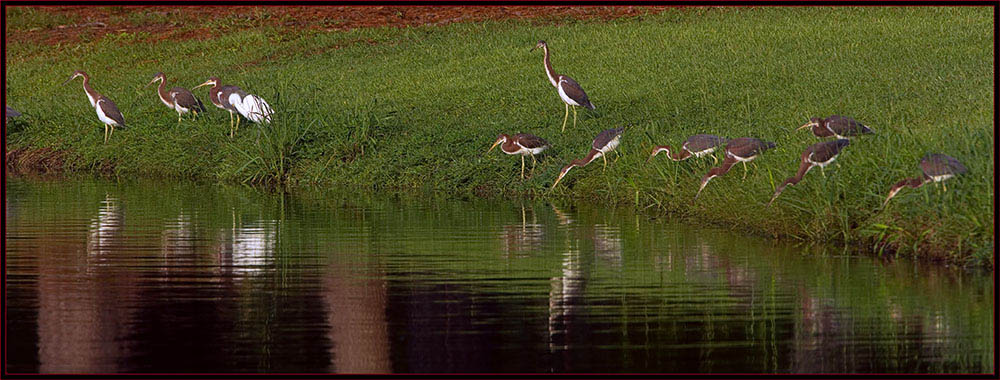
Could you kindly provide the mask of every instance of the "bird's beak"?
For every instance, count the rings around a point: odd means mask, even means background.
[[[501,140],[497,140],[491,147],[487,152],[487,154],[493,150],[491,149],[493,149],[503,141]]]
[[[801,126],[796,129],[797,131],[807,127],[809,127],[813,125],[812,121]]]
[[[213,84],[212,81],[207,81],[191,89],[195,89],[204,86],[208,85]]]
[[[537,47],[537,45],[533,47],[529,50],[529,52],[533,52]]]
[[[155,78],[152,80],[146,85],[143,87],[145,88],[157,81],[157,78]]]
[[[565,171],[561,173],[560,174],[550,189],[551,190],[553,190],[558,184],[568,171]]]
[[[65,82],[62,83],[62,85],[65,85],[74,79],[75,79],[76,76],[75,75],[73,76],[65,81]]]

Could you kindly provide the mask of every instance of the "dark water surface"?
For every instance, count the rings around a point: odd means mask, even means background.
[[[425,201],[354,194],[281,196],[240,188],[161,182],[46,181],[11,178],[6,179],[6,369],[13,372],[568,372],[993,372],[993,291],[991,274],[899,261],[889,263],[832,248],[805,248],[716,229],[698,228],[649,219],[626,210],[503,201]]]

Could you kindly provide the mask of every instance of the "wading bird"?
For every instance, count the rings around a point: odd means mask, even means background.
[[[839,139],[844,139],[862,134],[869,134],[874,132],[869,127],[849,117],[833,115],[827,118],[820,118],[816,117],[810,118],[810,122],[801,126],[796,130],[800,130],[807,127],[811,127],[811,131],[815,136],[823,138],[828,137],[835,137]]]
[[[562,129],[564,131],[568,116],[570,106],[573,106],[574,122],[574,128],[576,124],[577,112],[575,107],[582,106],[592,110],[595,108],[582,88],[576,81],[568,76],[557,74],[552,68],[550,61],[550,54],[547,45],[545,41],[539,41],[536,46],[531,49],[532,51],[538,48],[542,48],[544,52],[543,64],[548,78],[550,82],[557,90],[559,97],[566,105],[566,115],[565,113]]]
[[[656,146],[652,151],[651,156],[647,159],[647,163],[652,160],[655,156],[661,152],[666,152],[668,157],[675,161],[679,161],[684,160],[693,156],[699,158],[708,154],[717,164],[717,158],[711,154],[715,151],[717,147],[727,143],[729,139],[709,134],[698,134],[688,138],[682,145],[679,151],[669,152],[672,148],[668,145]]]
[[[521,156],[521,178],[524,179],[524,156],[531,156],[533,164],[532,167],[532,174],[536,163],[535,155],[540,153],[550,147],[549,143],[545,140],[537,136],[520,132],[512,137],[506,134],[500,134],[495,142],[487,152],[488,153],[498,145],[503,152],[509,155],[517,154]]]
[[[157,90],[158,98],[169,108],[175,110],[178,114],[178,123],[181,123],[181,116],[185,113],[192,112],[195,117],[198,112],[204,112],[205,108],[201,101],[188,90],[181,87],[175,87],[167,91],[165,82],[166,82],[165,75],[161,72],[157,72],[151,81],[146,86],[146,87],[160,80]]]
[[[727,143],[725,151],[725,158],[721,166],[716,168],[710,169],[706,175],[701,179],[700,187],[694,198],[696,200],[709,181],[714,177],[721,176],[727,173],[736,162],[743,162],[745,170],[744,179],[747,171],[745,163],[753,160],[763,152],[776,146],[774,142],[767,142],[759,139],[743,137],[731,140]]]
[[[834,161],[837,157],[842,149],[850,144],[850,140],[846,139],[839,139],[837,140],[818,143],[808,147],[801,155],[800,164],[799,168],[795,176],[788,178],[776,188],[775,192],[767,204],[768,208],[774,200],[779,196],[786,186],[791,185],[795,185],[801,181],[806,173],[814,166],[819,166],[822,172],[823,168]]]
[[[250,121],[258,124],[271,122],[271,117],[273,110],[268,103],[258,96],[251,94],[247,94],[242,91],[236,91],[229,95],[229,101],[244,118]]]
[[[967,172],[967,168],[955,158],[942,154],[935,153],[933,154],[928,154],[922,158],[919,165],[922,171],[922,177],[910,178],[902,180],[893,185],[887,197],[883,203],[883,207],[904,187],[918,188],[923,185],[930,182],[942,182],[943,190],[947,191],[946,187],[942,181],[944,181],[956,175]]]
[[[225,110],[229,112],[231,119],[231,130],[230,137],[234,136],[235,130],[233,124],[233,113],[240,113],[235,106],[228,101],[233,93],[242,93],[242,91],[239,87],[231,85],[222,86],[218,77],[210,77],[207,81],[193,88],[197,88],[208,85],[212,85],[209,92],[210,101],[217,107]],[[236,120],[236,129],[238,129],[239,118],[237,115]]]
[[[574,167],[582,167],[587,165],[599,157],[604,159],[604,168],[606,168],[607,162],[605,155],[616,148],[619,144],[619,140],[624,128],[620,127],[615,129],[610,129],[603,131],[596,136],[592,144],[592,148],[586,156],[582,159],[574,160],[568,165],[561,170],[560,174],[552,187],[553,190],[561,179]]]
[[[123,116],[113,101],[93,90],[89,84],[89,75],[83,71],[77,70],[73,74],[63,85],[68,83],[78,77],[83,77],[83,87],[90,103],[94,107],[98,117],[105,127],[105,139],[105,144],[113,133],[115,127],[124,129],[126,127]],[[110,134],[108,130],[110,126]]]

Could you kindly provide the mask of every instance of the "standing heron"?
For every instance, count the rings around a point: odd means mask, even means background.
[[[234,113],[239,113],[236,107],[229,100],[232,94],[237,93],[243,93],[239,87],[231,85],[220,85],[220,81],[218,77],[210,77],[207,81],[195,87],[196,88],[208,85],[212,85],[209,91],[210,100],[216,107],[228,111],[230,115],[231,125],[231,130],[230,137],[233,138],[236,129],[238,131],[239,116],[236,116],[236,125],[235,130],[233,125],[233,117]]]
[[[883,203],[883,207],[904,187],[918,188],[929,182],[942,182],[943,190],[947,191],[946,187],[943,182],[953,176],[967,172],[967,168],[956,159],[944,154],[935,153],[925,155],[920,162],[919,165],[922,171],[922,177],[911,178],[902,180],[893,185],[887,197]]]
[[[675,161],[682,161],[693,156],[699,158],[709,154],[717,164],[717,158],[713,154],[717,147],[727,143],[729,139],[709,134],[698,134],[690,137],[683,143],[679,151],[669,152],[672,148],[668,145],[656,146],[652,151],[651,156],[647,159],[647,163],[652,160],[655,156],[661,152],[666,152],[668,157]]]
[[[725,151],[726,156],[721,166],[710,170],[701,180],[700,187],[694,198],[696,200],[709,181],[715,177],[725,175],[735,163],[740,162],[744,163],[745,172],[744,179],[747,171],[745,163],[755,159],[763,152],[776,146],[775,142],[767,142],[759,139],[745,137],[731,140],[727,143]]]
[[[175,110],[178,114],[178,124],[180,123],[182,114],[192,112],[195,117],[198,112],[204,112],[205,108],[201,101],[188,90],[181,87],[175,87],[167,91],[165,82],[166,82],[165,75],[161,72],[157,72],[151,81],[145,86],[148,86],[160,80],[157,90],[158,98],[169,108]]]
[[[830,137],[835,137],[839,139],[845,139],[853,136],[874,133],[869,127],[849,117],[837,115],[833,115],[827,118],[820,118],[816,117],[810,118],[810,122],[800,126],[797,130],[809,127],[814,135],[821,138]]]
[[[509,155],[517,154],[521,156],[521,178],[524,179],[524,171],[525,163],[524,156],[530,156],[533,162],[532,169],[532,174],[536,163],[535,155],[540,153],[550,147],[549,143],[545,140],[537,136],[520,132],[512,137],[506,134],[500,134],[495,142],[487,152],[488,153],[498,145],[503,152]]]
[[[551,188],[554,189],[561,179],[574,167],[582,167],[587,165],[599,157],[604,160],[604,167],[606,170],[607,161],[605,155],[616,148],[619,144],[619,140],[624,129],[623,127],[605,130],[598,134],[593,141],[592,148],[584,158],[573,161],[562,169],[557,179]]]
[[[550,61],[550,54],[547,45],[545,41],[539,41],[536,46],[531,49],[542,48],[544,52],[543,64],[548,78],[550,82],[557,90],[559,96],[566,105],[566,112],[561,130],[564,131],[568,116],[570,106],[573,106],[574,122],[574,128],[576,124],[577,112],[575,107],[582,106],[592,110],[595,108],[582,88],[576,81],[568,76],[557,74],[552,68]]]
[[[809,146],[801,155],[799,168],[795,176],[787,178],[784,182],[777,187],[771,199],[767,204],[768,208],[779,195],[787,185],[795,185],[801,181],[806,173],[814,166],[818,166],[822,169],[836,159],[842,149],[850,144],[850,140],[846,139],[838,139],[838,140],[823,142]]]
[[[266,123],[270,123],[273,110],[268,103],[258,96],[246,93],[241,90],[232,92],[229,96],[229,101],[236,109],[238,113],[248,120],[257,124]]]
[[[83,77],[83,87],[90,103],[94,107],[98,117],[105,127],[105,138],[105,144],[113,133],[115,127],[124,129],[126,127],[123,116],[113,101],[93,90],[89,84],[89,75],[83,71],[77,70],[73,74],[63,85],[68,83],[78,77]]]

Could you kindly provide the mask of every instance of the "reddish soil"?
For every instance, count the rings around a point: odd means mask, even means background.
[[[78,42],[82,39],[93,40],[110,33],[128,33],[147,32],[153,41],[165,39],[200,39],[209,37],[212,32],[205,23],[215,19],[215,24],[227,29],[246,29],[264,26],[331,31],[380,26],[404,27],[508,19],[531,19],[543,23],[555,23],[571,20],[597,19],[604,20],[625,17],[634,17],[661,12],[668,7],[561,7],[539,6],[412,6],[408,7],[366,6],[337,7],[325,6],[299,6],[295,7],[275,6],[248,7],[208,6],[184,6],[84,7],[76,6],[54,7],[33,7],[75,21],[71,24],[44,29],[8,30],[6,34],[11,41],[31,41],[49,44]],[[139,21],[144,19],[158,22]]]

